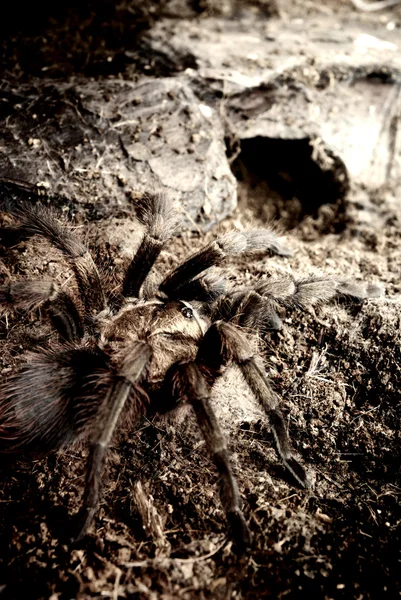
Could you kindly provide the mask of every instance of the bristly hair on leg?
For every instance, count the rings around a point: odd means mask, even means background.
[[[71,342],[80,340],[84,334],[84,325],[79,311],[73,298],[67,293],[62,290],[53,281],[27,281],[11,282],[0,286],[0,315],[8,311],[19,309],[29,312],[42,306],[47,310],[54,327],[64,340]]]
[[[245,233],[247,241],[247,251],[254,250],[269,250],[274,254],[284,257],[289,257],[293,254],[290,248],[286,246],[273,230],[265,229],[256,229],[254,230],[250,230]]]
[[[260,333],[264,333],[268,331],[276,331],[282,328],[282,322],[278,314],[278,303],[272,298],[263,296],[259,294],[253,289],[247,289],[221,295],[212,306],[211,311],[213,320],[221,319],[239,325],[244,328],[254,330]]]
[[[237,364],[254,395],[269,417],[276,445],[277,454],[287,469],[302,487],[309,487],[309,481],[304,468],[293,452],[280,408],[278,396],[273,392],[268,379],[246,336],[240,328],[230,323],[216,322],[208,330],[200,344],[196,360],[203,374],[209,385],[213,385],[214,381],[221,373],[221,368],[232,362]]]
[[[202,373],[200,366],[194,362],[174,364],[169,371],[169,390],[167,387],[167,396],[171,396],[177,405],[183,401],[190,403],[193,409],[208,450],[220,476],[220,497],[231,531],[234,542],[234,549],[238,554],[242,554],[249,548],[251,541],[250,532],[241,509],[242,503],[236,479],[231,466],[226,440],[210,401],[211,390]]]
[[[182,222],[182,217],[179,212],[178,205],[171,199],[171,192],[157,192],[151,193],[147,192],[136,202],[137,216],[140,222],[147,227],[148,234],[164,243],[176,234]]]
[[[172,201],[168,193],[163,192],[144,194],[137,205],[138,220],[147,227],[140,245],[125,274],[122,289],[123,296],[128,297],[139,297],[142,286],[152,268],[164,245],[177,231],[181,222],[181,217],[176,206]]]
[[[282,256],[290,256],[291,252],[280,240],[272,230],[261,230],[240,232],[234,231],[224,234],[191,256],[165,277],[160,286],[160,290],[169,298],[177,294],[179,289],[186,285],[192,280],[196,278],[199,274],[213,266],[220,266],[228,257],[248,252],[257,251],[273,252]]]
[[[279,401],[278,397],[272,389],[268,379],[260,362],[256,357],[252,357],[247,360],[238,362],[239,367],[247,383],[260,404],[264,409],[269,418],[277,453],[284,465],[301,487],[307,488],[311,485],[306,472],[303,466],[297,458],[292,448],[286,426],[279,405]]]
[[[118,423],[121,413],[135,386],[146,374],[146,367],[152,355],[152,347],[145,342],[139,341],[131,345],[129,352],[117,370],[103,404],[103,413],[100,426],[93,431],[91,448],[88,460],[87,474],[81,512],[78,518],[79,522],[79,529],[75,541],[80,541],[85,534],[92,520],[98,504],[101,479],[101,474],[104,457]],[[141,413],[138,409],[138,418]],[[145,404],[142,409],[146,409]],[[137,407],[139,410],[140,402]]]
[[[271,229],[257,229],[255,230],[248,230],[243,232],[233,231],[227,233],[219,237],[216,242],[223,251],[229,255],[233,255],[253,251],[269,251],[280,256],[288,257],[292,255],[291,251]]]
[[[196,300],[207,304],[208,305],[213,304],[219,297],[228,292],[229,285],[224,276],[224,270],[214,267],[210,267],[205,273],[189,281],[178,288],[172,291],[169,297],[172,300],[178,299],[182,300],[191,301]]]
[[[33,236],[38,235],[46,239],[63,253],[69,261],[74,272],[85,309],[88,316],[94,311],[99,311],[105,308],[106,300],[99,274],[97,268],[89,251],[79,238],[57,221],[56,215],[49,208],[39,205],[31,205],[24,203],[9,212],[21,222],[18,227],[2,228],[2,244],[8,244],[17,243]]]
[[[290,276],[283,276],[281,277],[271,277],[259,284],[254,288],[256,292],[262,296],[271,298],[284,306],[298,306],[304,308],[325,303],[337,297],[350,297],[356,300],[360,301],[370,298],[376,298],[382,296],[384,292],[383,288],[377,284],[367,284],[363,282],[359,283],[355,281],[313,276],[300,279],[296,279]]]
[[[56,296],[59,291],[58,287],[54,282],[41,280],[37,281],[33,281],[25,280],[26,281],[9,282],[0,286],[0,314],[17,309],[21,309],[28,312],[37,308],[43,303]]]

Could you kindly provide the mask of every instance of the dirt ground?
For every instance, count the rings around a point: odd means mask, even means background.
[[[82,493],[87,448],[82,444],[34,462],[1,461],[0,512],[0,598],[65,600],[97,598],[155,600],[296,598],[351,599],[399,598],[401,594],[400,422],[401,214],[399,181],[390,180],[376,189],[352,183],[340,206],[334,202],[311,208],[298,198],[282,199],[237,156],[232,169],[238,180],[239,203],[235,213],[210,232],[188,231],[168,243],[156,266],[161,274],[222,231],[268,226],[274,215],[293,256],[285,259],[259,254],[227,264],[230,281],[249,285],[273,274],[288,273],[301,278],[312,274],[381,284],[384,295],[358,303],[338,299],[314,310],[289,309],[283,315],[284,329],[261,335],[260,348],[275,390],[279,393],[293,443],[314,485],[310,491],[297,488],[276,457],[269,426],[234,369],[228,372],[217,386],[214,402],[227,436],[244,505],[244,512],[253,536],[251,551],[239,559],[232,551],[217,491],[217,477],[190,412],[167,419],[144,420],[136,431],[123,431],[109,451],[101,504],[87,538],[74,548],[68,543]],[[75,225],[100,258],[114,284],[139,240],[135,217],[109,214],[99,218],[90,201],[75,214]],[[1,279],[51,278],[71,286],[71,275],[60,255],[38,239],[1,252]],[[4,378],[24,360],[24,353],[48,343],[52,335],[48,324],[40,324],[40,310],[28,315],[10,314],[0,320],[0,371]],[[387,18],[401,34],[401,12],[397,9],[379,15],[354,11],[346,1],[317,5],[314,1],[278,2],[283,20],[312,13],[319,20],[338,13],[380,29]],[[49,35],[42,54],[50,54],[52,39]],[[21,61],[20,66],[26,77],[30,65]]]

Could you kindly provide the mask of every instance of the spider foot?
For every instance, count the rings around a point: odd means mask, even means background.
[[[282,460],[284,465],[287,470],[297,482],[300,486],[306,489],[311,488],[311,483],[303,466],[293,455]]]
[[[74,534],[70,539],[72,544],[77,544],[83,540],[87,533],[89,527],[93,519],[95,511],[94,509],[84,509],[78,513],[76,526],[74,528]]]
[[[227,513],[227,518],[232,538],[234,543],[233,550],[239,556],[245,553],[251,547],[251,534],[243,514],[240,509],[236,509]]]

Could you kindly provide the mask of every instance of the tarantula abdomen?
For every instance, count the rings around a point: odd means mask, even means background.
[[[43,456],[54,450],[64,447],[77,439],[91,426],[99,410],[99,395],[105,397],[109,384],[110,364],[106,355],[99,348],[65,348],[56,350],[45,350],[27,357],[27,362],[0,387],[0,452],[22,453],[26,456]]]

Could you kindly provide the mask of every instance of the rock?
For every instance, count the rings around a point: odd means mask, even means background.
[[[156,79],[147,78],[134,83],[130,81],[77,81],[73,84],[46,80],[35,80],[29,85],[3,85],[1,91],[0,176],[24,180],[42,187],[49,193],[63,196],[77,203],[88,206],[101,216],[129,209],[132,198],[136,194],[152,188],[169,188],[181,202],[187,226],[207,229],[228,215],[236,205],[236,181],[230,170],[225,151],[223,126],[215,109],[199,101],[186,83],[176,78]]]
[[[152,63],[152,45],[157,49],[156,68],[163,64],[180,71],[192,61],[197,67],[185,70],[185,76],[201,99],[206,99],[224,114],[229,135],[241,142],[240,150],[250,172],[263,170],[270,187],[277,189],[281,195],[300,198],[305,213],[315,214],[321,204],[338,202],[338,211],[349,189],[349,179],[361,185],[377,188],[391,177],[395,180],[401,176],[401,139],[397,124],[401,103],[401,64],[399,39],[391,29],[382,28],[380,36],[374,31],[350,20],[345,25],[319,15],[319,19],[311,17],[289,21],[256,19],[248,16],[232,20],[213,18],[202,21],[202,29],[193,21],[168,22],[160,21],[146,37],[147,57]],[[165,62],[161,60],[161,42],[169,31]],[[284,175],[284,181],[276,182],[279,173]]]

